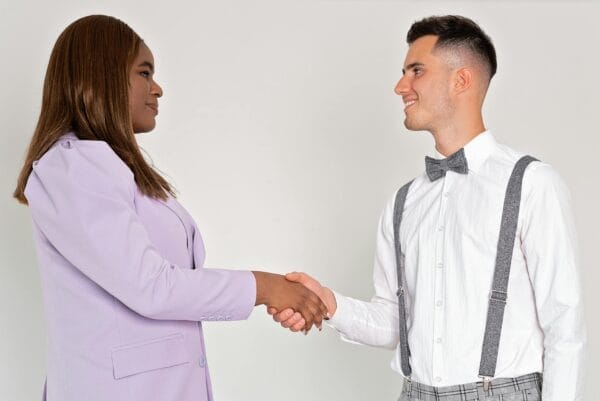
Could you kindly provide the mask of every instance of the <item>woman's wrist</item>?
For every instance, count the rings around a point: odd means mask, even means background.
[[[276,275],[275,274],[261,271],[252,271],[255,278],[256,284],[256,298],[255,305],[268,304],[270,291],[268,289],[272,287],[273,280]]]

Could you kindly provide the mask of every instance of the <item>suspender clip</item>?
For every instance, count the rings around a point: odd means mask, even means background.
[[[488,376],[480,376],[483,380],[483,390],[487,392],[490,389],[491,385],[492,377]]]
[[[495,301],[501,302],[505,304],[506,304],[507,300],[507,292],[504,291],[492,290],[490,294],[490,300]]]
[[[399,287],[396,293],[396,294],[398,297],[403,296],[404,292],[404,288],[402,287],[403,286]]]

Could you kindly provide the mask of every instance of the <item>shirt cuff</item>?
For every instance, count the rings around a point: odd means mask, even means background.
[[[354,320],[354,316],[351,299],[332,290],[336,300],[337,306],[336,310],[333,316],[328,320],[326,322],[327,325],[342,333],[346,333],[350,331]]]

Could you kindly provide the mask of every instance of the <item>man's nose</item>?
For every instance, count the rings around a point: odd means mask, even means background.
[[[409,87],[408,80],[405,75],[400,78],[394,89],[394,91],[396,94],[401,96],[409,92]]]

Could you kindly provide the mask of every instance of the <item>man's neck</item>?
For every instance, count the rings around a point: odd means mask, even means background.
[[[481,117],[469,123],[458,124],[452,125],[442,129],[431,132],[434,138],[436,150],[446,157],[454,153],[463,147],[478,135],[486,130]]]

